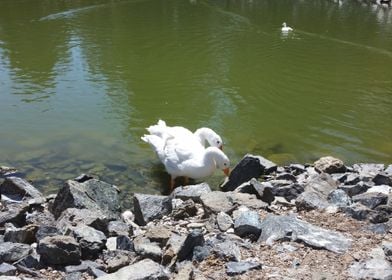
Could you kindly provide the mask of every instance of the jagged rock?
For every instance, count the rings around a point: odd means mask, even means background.
[[[329,205],[328,201],[319,193],[314,191],[305,191],[298,196],[295,202],[296,206],[298,210],[306,210],[323,209],[327,208]]]
[[[297,218],[289,216],[278,216],[269,214],[262,222],[261,227],[262,231],[259,240],[271,245],[274,241],[282,239],[290,239],[293,241],[300,241],[312,247],[319,248],[324,248],[336,253],[344,253],[351,247],[351,240],[343,235],[339,233],[327,230],[297,219]]]
[[[38,245],[37,251],[40,255],[43,262],[49,264],[69,265],[74,264],[80,264],[81,252],[79,245],[73,237],[67,236],[49,236],[42,239]]]
[[[358,262],[354,262],[349,269],[349,273],[353,278],[358,279],[392,279],[392,267],[391,263],[386,260],[383,252],[381,248],[376,248],[371,251],[371,256],[369,259],[360,261]]]
[[[187,237],[186,235],[182,235],[174,233],[173,233],[167,242],[167,244],[162,257],[162,264],[170,267],[174,264],[177,259],[178,252],[179,252],[183,245]]]
[[[387,174],[388,173],[383,172],[382,173],[378,173],[372,180],[376,185],[387,185],[392,186],[392,176]]]
[[[223,192],[216,191],[206,194],[201,195],[201,201],[203,206],[207,213],[211,213],[227,212],[225,213],[232,211],[235,207],[231,199],[229,199],[228,195]]]
[[[81,224],[73,229],[73,234],[80,246],[82,258],[92,258],[97,256],[103,249],[106,241],[106,237],[103,232],[97,230],[89,226],[83,225]]]
[[[79,225],[86,225],[96,229],[105,233],[107,233],[108,229],[108,224],[111,219],[100,210],[68,208],[63,211],[61,215],[57,221],[57,227],[60,231],[64,233],[72,227],[75,227]]]
[[[222,191],[232,191],[242,184],[249,181],[253,178],[257,179],[264,174],[269,174],[277,170],[277,165],[274,163],[260,156],[255,156],[248,153],[233,169],[229,176],[221,186]]]
[[[200,196],[203,194],[211,192],[211,190],[210,186],[206,183],[203,183],[195,185],[181,186],[179,187],[174,189],[173,193],[171,195],[172,197],[181,199],[185,201],[186,200],[191,199],[195,202],[198,203],[202,202],[200,200]]]
[[[6,263],[1,263],[0,266],[0,275],[9,276],[15,275],[17,270],[16,267],[10,264]]]
[[[13,200],[18,201],[26,200],[30,199],[34,199],[36,203],[40,204],[45,202],[45,198],[35,187],[25,180],[21,178],[17,177],[7,177],[4,181],[0,186],[0,195],[4,195]]]
[[[133,242],[128,236],[124,235],[118,235],[116,239],[116,249],[130,251],[134,250],[134,247]]]
[[[24,221],[28,224],[32,224],[40,226],[46,225],[51,226],[55,226],[56,222],[54,217],[52,213],[50,213],[47,209],[43,208],[45,209],[35,209],[26,213],[26,221]]]
[[[15,262],[25,257],[30,254],[31,250],[31,248],[29,245],[20,243],[4,242],[0,242],[0,262]]]
[[[146,225],[150,221],[160,218],[171,213],[172,209],[171,198],[166,196],[154,195],[140,194],[136,193],[134,196],[134,208],[135,220],[138,225]]]
[[[391,187],[387,185],[377,185],[375,186],[374,186],[370,188],[366,191],[367,193],[374,192],[382,193],[386,195],[388,195],[392,194],[392,187]]]
[[[357,184],[361,181],[359,175],[355,173],[347,172],[348,173],[340,174],[331,174],[333,178],[342,183],[346,185],[353,185]]]
[[[277,186],[272,189],[272,192],[274,196],[284,197],[287,201],[290,201],[297,198],[300,194],[304,192],[304,187],[301,185],[296,183],[292,183],[288,185]]]
[[[32,253],[22,258],[18,261],[13,264],[16,265],[20,265],[24,267],[29,268],[38,269],[40,264],[40,257],[35,250]]]
[[[150,240],[142,236],[137,236],[133,241],[134,245],[134,249],[137,254],[145,258],[149,258],[155,261],[160,262],[163,254],[161,249],[158,243],[154,242],[150,242]]]
[[[177,260],[180,261],[186,260],[190,260],[192,259],[194,247],[199,246],[203,246],[205,241],[201,230],[196,229],[196,230],[191,231],[186,238],[177,254]]]
[[[322,174],[314,174],[309,177],[304,187],[305,191],[313,191],[319,193],[325,200],[331,191],[336,190],[338,185],[335,180],[334,181],[330,175],[325,173],[320,173]]]
[[[161,247],[165,246],[170,237],[171,237],[172,233],[169,227],[165,226],[154,226],[156,227],[149,228],[145,234],[145,238],[146,237],[152,242],[157,242],[159,243]]]
[[[370,209],[364,205],[359,203],[355,203],[347,207],[343,207],[342,210],[348,215],[355,219],[360,220],[366,220],[372,214],[370,213],[375,213],[375,211]]]
[[[153,279],[157,279],[164,280],[169,279],[169,276],[161,265],[149,259],[145,259],[120,269],[116,272],[97,278],[99,280],[116,280],[125,279],[130,280]]]
[[[65,209],[69,208],[88,209],[94,211],[100,210],[102,212],[107,216],[115,219],[119,217],[120,209],[120,205],[117,188],[112,185],[96,179],[91,179],[81,183],[73,180],[68,180],[64,186],[58,193],[53,203],[52,210],[55,217],[58,218]]]
[[[117,250],[113,250],[115,251],[104,251],[103,256],[104,260],[107,265],[106,267],[106,271],[110,273],[117,271],[117,270],[130,264],[131,259],[135,259],[136,258],[135,254],[129,251]]]
[[[370,181],[378,174],[384,171],[384,164],[362,163],[358,163],[360,164],[354,164],[353,166],[353,170],[358,173],[362,181]]]
[[[265,209],[269,206],[268,205],[267,203],[261,200],[257,199],[256,195],[245,193],[244,193],[227,192],[226,194],[229,200],[235,205],[241,206],[245,206],[254,209]]]
[[[360,182],[354,185],[345,185],[339,186],[339,189],[341,189],[347,193],[350,197],[366,192],[371,187],[369,184],[362,182]]]
[[[217,217],[216,221],[219,229],[224,232],[226,231],[233,226],[233,221],[231,217],[227,214],[223,212],[219,212],[217,216]]]
[[[134,234],[133,233],[132,227],[128,224],[121,221],[110,221],[108,224],[108,235],[111,236],[130,235]]]
[[[197,208],[194,201],[190,199],[186,200],[187,201],[178,200],[182,202],[181,203],[175,207],[174,206],[171,214],[174,219],[179,220],[180,220],[188,218],[196,215],[197,213]]]
[[[373,209],[382,204],[386,204],[388,199],[388,195],[382,193],[370,192],[371,193],[366,192],[352,197],[353,202],[358,202],[370,208],[371,209]]]
[[[60,235],[60,231],[54,226],[42,225],[38,227],[38,228],[35,235],[35,238],[37,241],[38,242],[44,238],[48,236],[51,236]]]
[[[350,197],[348,196],[346,192],[340,189],[339,189],[332,191],[328,196],[328,202],[339,207],[349,206],[352,202]]]
[[[293,173],[294,175],[298,175],[305,172],[306,170],[305,166],[301,164],[289,164],[291,165],[287,166],[286,170]]]
[[[266,182],[260,182],[254,178],[251,179],[251,180],[242,184],[235,189],[235,192],[245,193],[252,194],[256,195],[257,198],[269,204],[274,200],[273,187],[270,183]]]
[[[294,182],[298,182],[297,181],[296,177],[292,174],[287,172],[282,172],[277,174],[275,179],[278,180],[282,180]]]
[[[261,264],[256,262],[250,261],[241,261],[237,262],[228,262],[226,265],[226,273],[230,276],[232,276],[242,274],[250,270],[256,269],[260,269],[262,268]]]
[[[7,203],[3,204],[4,208],[1,209],[0,216],[0,226],[2,226],[6,223],[14,223],[12,224],[23,226],[25,223],[25,215],[29,208],[29,205],[26,203]]]
[[[233,241],[227,238],[219,239],[220,238],[215,238],[208,242],[209,246],[212,249],[208,250],[217,257],[223,260],[236,261],[240,261],[241,259],[241,252],[239,246]]]
[[[248,210],[244,210],[246,211],[240,211],[242,212],[238,215],[239,216],[234,218],[234,233],[241,237],[247,237],[251,239],[252,240],[256,240],[259,238],[261,231],[261,224],[259,216],[257,212]]]
[[[17,228],[11,224],[5,224],[5,226],[4,241],[8,241],[18,243],[32,244],[31,243],[35,242],[35,233],[37,230],[37,226],[35,225],[27,225],[21,228]]]
[[[16,168],[5,166],[0,166],[0,177],[12,175],[18,172]]]
[[[323,157],[313,163],[316,170],[316,171],[321,172],[332,174],[333,173],[342,173],[346,171],[346,168],[343,162],[339,159],[329,156],[325,157]]]

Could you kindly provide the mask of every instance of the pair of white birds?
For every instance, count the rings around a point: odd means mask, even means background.
[[[147,130],[150,134],[146,134],[140,138],[152,147],[165,167],[166,171],[170,174],[171,178],[170,185],[170,191],[173,191],[176,177],[185,177],[187,184],[188,178],[197,179],[207,177],[213,174],[216,169],[221,169],[228,177],[230,164],[229,158],[222,152],[223,144],[221,137],[211,129],[205,127],[197,129],[194,133],[184,127],[178,126],[167,126],[163,120],[159,120],[157,124],[148,127]],[[205,147],[206,142],[211,146]]]

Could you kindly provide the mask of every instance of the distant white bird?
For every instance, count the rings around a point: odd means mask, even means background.
[[[158,156],[160,160],[164,165],[166,170],[171,175],[170,191],[173,191],[176,177],[182,177],[196,179],[204,178],[213,174],[216,169],[220,169],[228,176],[230,171],[229,169],[230,163],[229,159],[221,150],[216,147],[212,147],[204,148],[198,141],[186,141],[182,138],[177,138],[173,136],[164,137],[160,137],[156,135],[144,135],[141,139],[145,142],[150,144]]]
[[[167,126],[165,121],[159,120],[157,124],[149,126],[147,130],[151,135],[155,135],[161,138],[166,138],[172,136],[178,139],[181,139],[186,142],[191,142],[196,141],[200,143],[204,148],[206,143],[213,147],[217,147],[221,149],[223,148],[223,143],[222,139],[216,132],[209,128],[205,127],[199,128],[193,133],[185,127],[179,126]]]
[[[283,26],[281,29],[281,31],[286,33],[294,30],[293,29],[293,28],[290,27],[286,25],[286,22],[283,22],[282,26]]]

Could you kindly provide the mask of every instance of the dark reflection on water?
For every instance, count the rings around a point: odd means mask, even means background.
[[[0,164],[13,165],[45,192],[55,192],[65,181],[82,173],[90,173],[119,186],[128,206],[131,191],[158,193],[166,191],[168,177],[149,147],[141,142],[140,137],[145,132],[144,128],[162,118],[170,124],[179,124],[193,129],[207,125],[219,132],[225,141],[225,150],[234,164],[246,153],[260,154],[283,165],[292,162],[311,162],[323,155],[335,155],[348,163],[373,161],[392,163],[392,74],[390,67],[392,60],[392,9],[361,5],[354,1],[345,1],[340,5],[331,1],[159,1],[8,1],[0,1],[0,117],[1,123]],[[295,31],[285,36],[281,34],[280,27],[285,20]],[[207,181],[215,188],[224,177],[218,172]]]

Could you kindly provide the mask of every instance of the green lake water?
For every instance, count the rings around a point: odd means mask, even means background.
[[[125,198],[130,192],[165,193],[168,178],[154,153],[140,138],[145,132],[144,128],[161,118],[171,125],[181,125],[192,129],[207,126],[218,132],[225,142],[225,151],[234,165],[247,153],[262,155],[280,164],[312,162],[323,155],[337,156],[349,164],[356,162],[371,162],[392,163],[392,9],[349,1],[338,3],[326,0],[178,1],[151,0],[147,1],[89,1],[0,0],[0,165],[14,166],[37,187],[47,193],[54,192],[67,180],[83,173],[91,173],[122,188]],[[218,172],[208,181],[214,188],[223,178],[223,172]],[[289,34],[281,34],[280,27],[284,21],[295,30]]]

